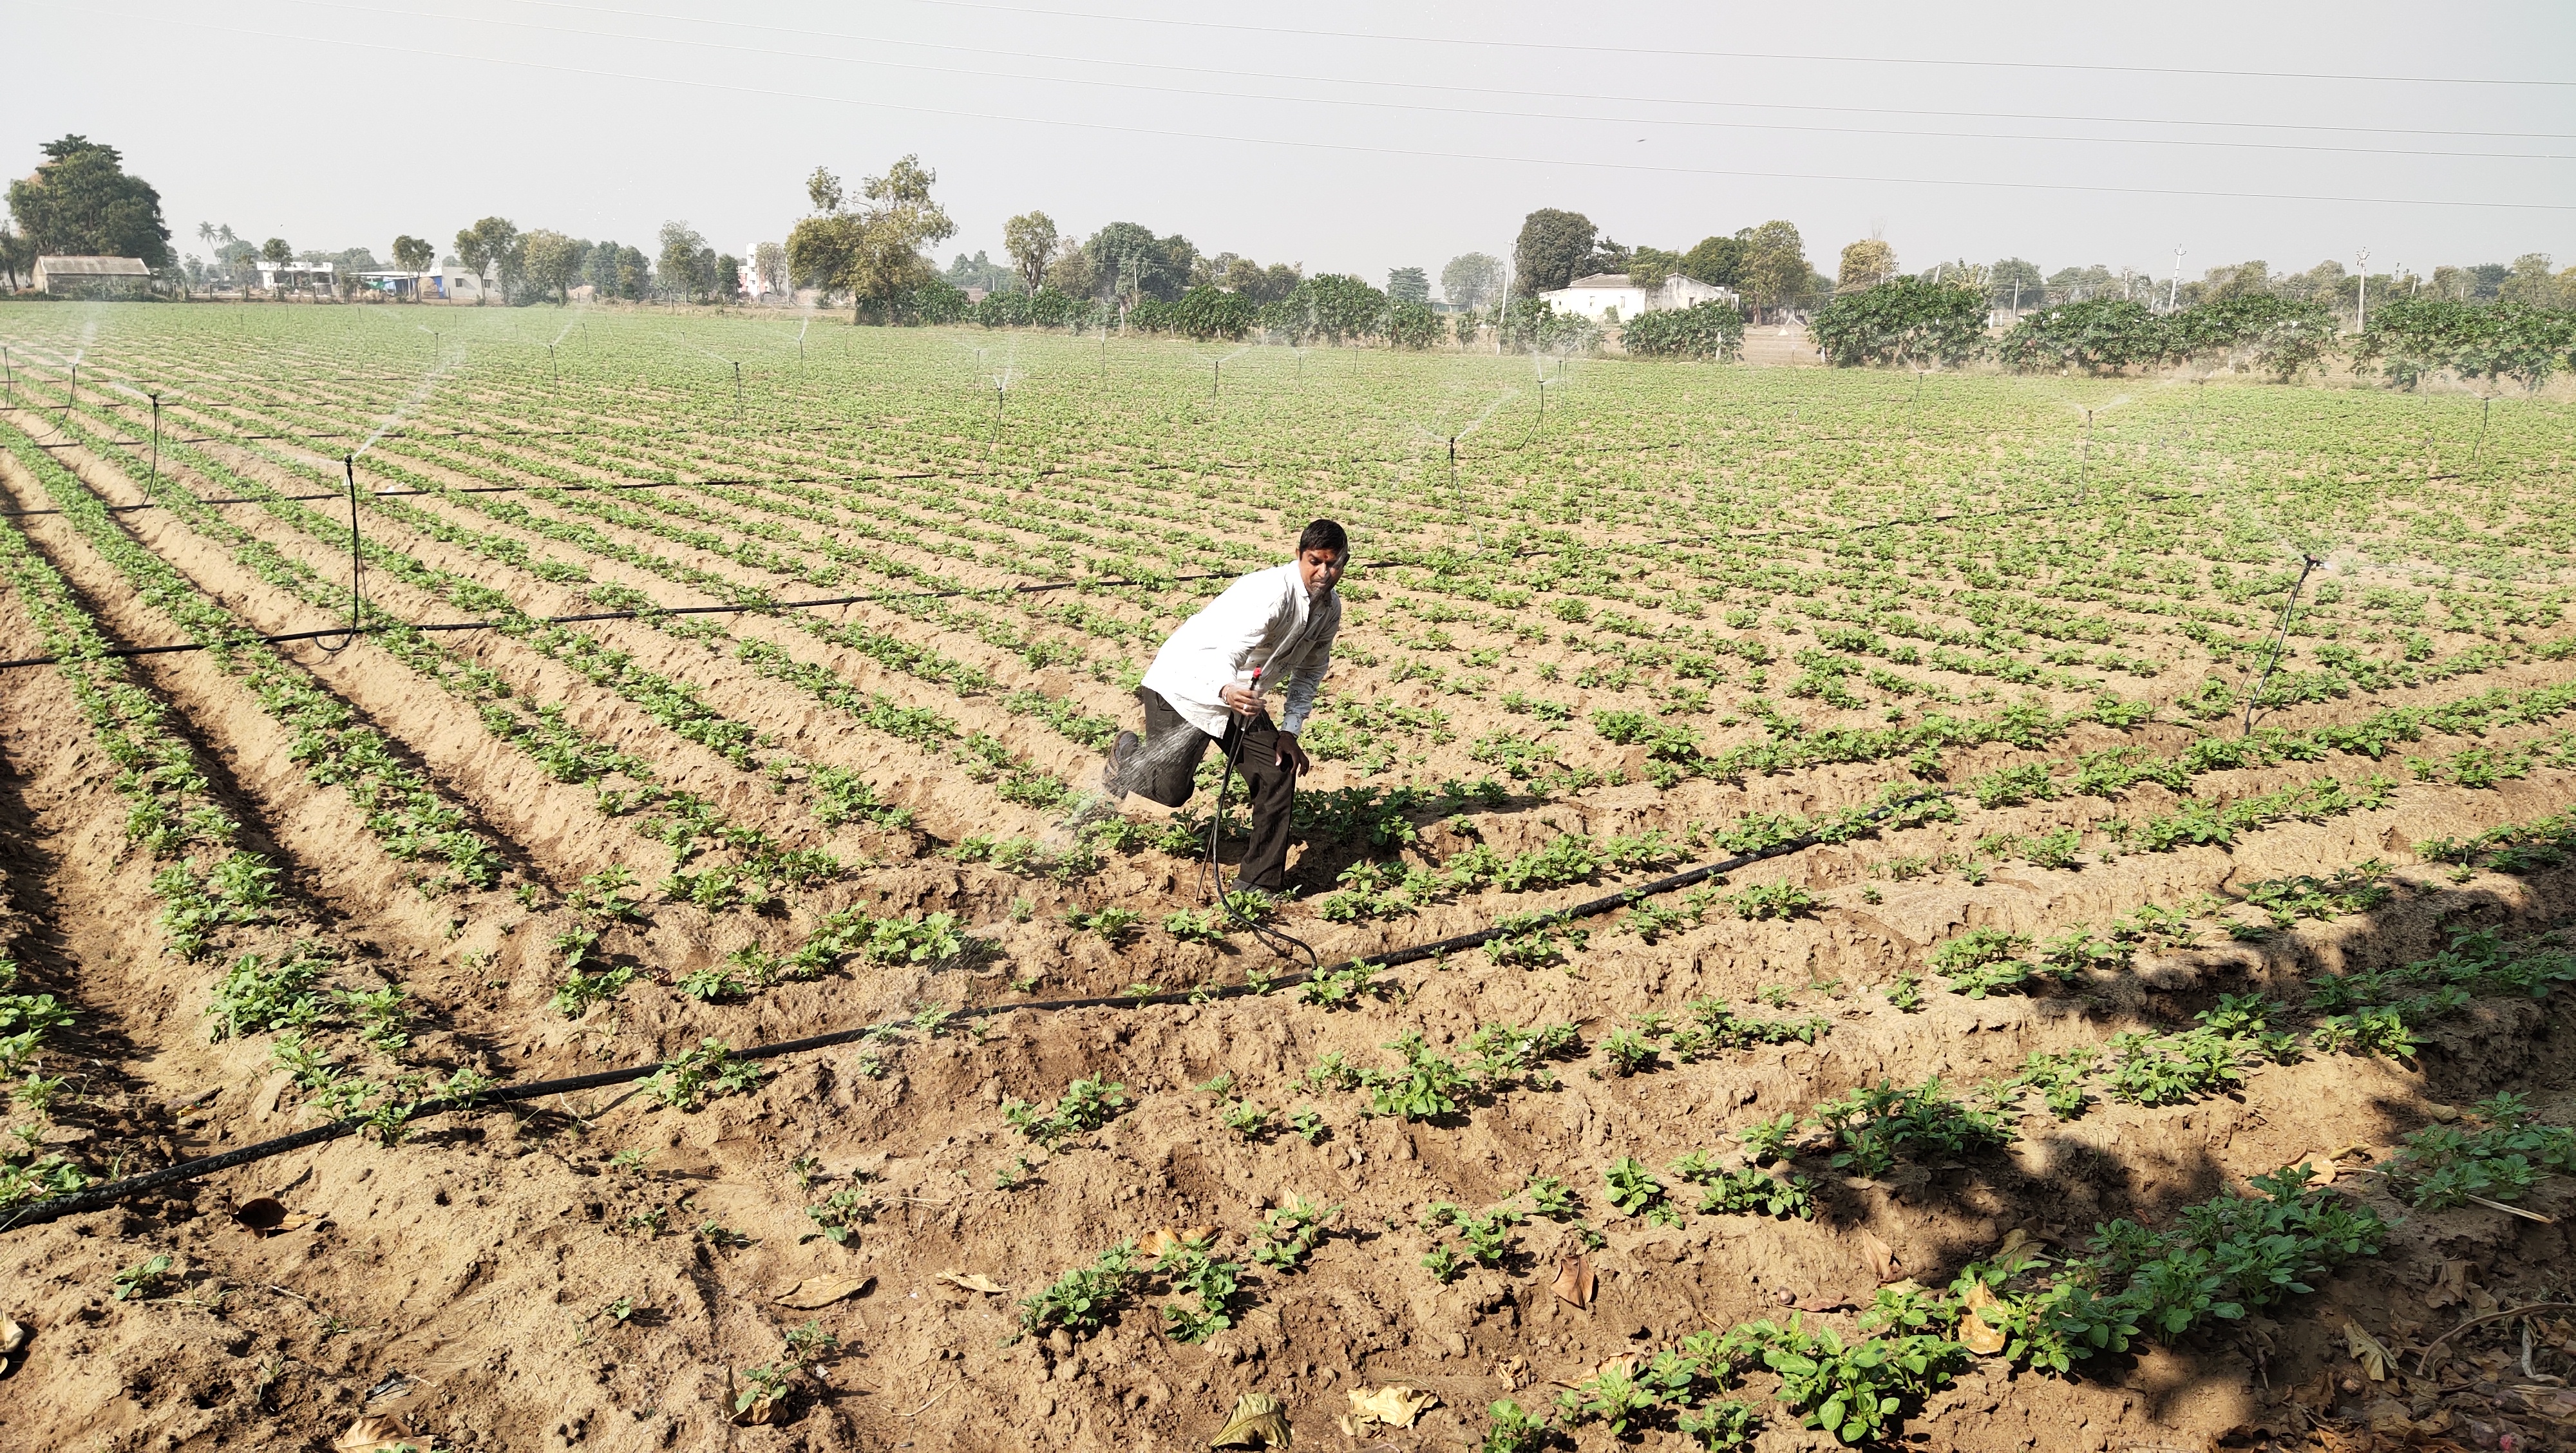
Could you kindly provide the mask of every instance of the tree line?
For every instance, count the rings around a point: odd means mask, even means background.
[[[1990,327],[1990,295],[1981,282],[1899,276],[1841,293],[1815,313],[1808,328],[1826,361],[1839,366],[1886,365],[1927,368],[1989,358],[2014,371],[2114,374],[2130,369],[2193,363],[2262,373],[2289,383],[2338,354],[2360,375],[2380,375],[2402,388],[2445,374],[2467,381],[2536,389],[2561,370],[2576,368],[2576,309],[2502,297],[2486,302],[2431,293],[2402,293],[2372,306],[2352,330],[2322,297],[2239,290],[2164,312],[2130,297],[2096,297],[2046,306],[2026,313],[1998,335]]]

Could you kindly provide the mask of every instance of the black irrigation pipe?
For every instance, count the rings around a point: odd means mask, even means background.
[[[622,482],[603,484],[546,484],[457,486],[434,490],[400,489],[363,492],[363,497],[383,499],[442,495],[517,492],[548,488],[565,492],[609,492],[663,488],[736,488],[807,484],[864,483],[887,479],[932,478],[936,475],[913,475],[822,476],[776,478]],[[211,498],[194,501],[201,506],[258,504],[343,499],[345,490],[320,493]],[[160,501],[103,507],[112,513],[171,507]],[[0,511],[0,518],[60,514],[57,508]],[[40,445],[36,447],[81,447],[76,445]]]
[[[1551,924],[1597,915],[1764,861],[1822,844],[1826,837],[1811,833],[1546,913],[1504,928],[1497,926],[1265,981],[1262,993],[1359,969],[1383,969],[1440,957]],[[0,1222],[0,1234],[104,1209],[135,1196],[358,1133],[368,1122],[352,1117],[31,1204]],[[473,1095],[425,1101],[408,1112],[405,1124],[433,1114],[517,1102],[635,1082],[660,1072],[663,1061],[552,1080],[493,1088]],[[1022,1011],[1047,1013],[1099,1007],[1191,1004],[1255,994],[1250,983],[1143,996],[1111,995],[994,1004],[958,1010],[952,1019],[987,1019]],[[735,1060],[763,1060],[836,1047],[904,1027],[910,1019],[900,1019],[729,1052]],[[1870,810],[1863,821],[1877,820],[1900,807],[1954,793],[1932,792]]]
[[[1156,582],[1114,578],[1053,582],[989,588],[894,592],[766,603],[665,607],[528,618],[529,623],[547,625],[652,618],[668,615],[757,613],[896,600],[1039,593],[1086,586],[1152,586]],[[112,649],[84,659],[121,658],[289,642],[350,633],[368,635],[387,627],[363,625],[244,637],[229,640]],[[423,633],[500,629],[518,621],[489,621],[394,623]],[[0,661],[0,670],[58,664],[61,657],[49,656]],[[1169,577],[1169,584],[1236,578],[1231,573],[1215,572]],[[343,495],[320,495],[313,498],[339,498]]]

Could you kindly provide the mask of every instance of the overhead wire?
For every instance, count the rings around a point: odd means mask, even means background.
[[[1520,50],[1556,55],[1572,52],[1640,57],[1959,67],[2197,76],[2239,79],[2288,79],[2425,84],[2576,87],[2576,81],[2490,77],[2455,77],[2152,66],[2089,62],[2046,62],[1967,58],[1903,57],[1603,45],[1561,40],[1525,41],[1473,36],[1414,36],[1046,9],[998,3],[994,0],[913,0],[920,4],[949,8],[990,11],[1056,19],[1080,19],[1148,26],[1223,30],[1298,37]]]
[[[741,43],[605,31],[531,21],[462,16],[448,12],[357,4],[347,0],[292,0],[294,4],[431,21],[497,25],[595,40],[613,40],[812,62],[865,66],[937,75],[1118,90],[1210,100],[1271,102],[1304,106],[1349,107],[1477,118],[1881,137],[1888,136],[2084,144],[2172,146],[2469,159],[2568,160],[2559,154],[2328,145],[2321,143],[2164,137],[2064,136],[1909,128],[1855,127],[1696,118],[1585,115],[1487,107],[1446,106],[1340,97],[1255,95],[1236,90],[1018,72],[897,60],[881,56],[829,55]],[[880,38],[757,25],[750,27],[879,44]]]
[[[2138,117],[1772,102],[1551,90],[1527,86],[1467,85],[1421,80],[1386,81],[1362,77],[1245,70],[1107,56],[1083,56],[1001,49],[983,43],[972,46],[784,25],[732,15],[717,19],[556,0],[517,0],[521,4],[552,9],[837,40],[916,49],[963,52],[1014,59],[1300,83],[1480,95],[1501,94],[1549,99],[1812,113],[2276,130],[2342,133],[2559,140],[2576,139],[2576,133],[2371,126],[2298,121],[2237,121],[2190,117]],[[300,3],[367,10],[375,8],[337,0],[295,0]]]
[[[279,31],[221,23],[188,15],[147,16],[93,8],[89,15],[189,27],[277,42],[299,42],[397,55],[412,59],[433,58],[559,74],[918,115],[1189,142],[1265,147],[1343,155],[1379,155],[1425,160],[1568,168],[1592,172],[1858,183],[1883,186],[1928,186],[2022,192],[2200,198],[2531,211],[2576,211],[2576,203],[2386,196],[2192,187],[2153,187],[2090,183],[1715,167],[1613,160],[1599,156],[1575,159],[1238,134],[1211,130],[1145,126],[1080,117],[1045,117],[864,98],[692,76],[670,76],[542,60],[487,55],[325,33]]]

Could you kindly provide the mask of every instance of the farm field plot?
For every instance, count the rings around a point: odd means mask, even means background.
[[[2187,1447],[2547,1446],[2576,1420],[2562,1216],[2576,1205],[2576,1091],[2565,1046],[2576,844],[2575,409],[2544,399],[2275,387],[2234,378],[2035,379],[1179,344],[629,310],[1,305],[0,1066],[0,1314],[15,1321],[0,1445],[79,1448],[327,1447],[356,1417],[384,1418],[422,1448],[1199,1448],[1223,1432],[1317,1447]],[[1202,871],[1212,793],[1171,814],[1098,792],[1101,757],[1162,637],[1322,514],[1354,535],[1343,635],[1313,723],[1288,896],[1213,902]],[[348,1132],[63,1217],[48,1202],[123,1177],[334,1125]]]

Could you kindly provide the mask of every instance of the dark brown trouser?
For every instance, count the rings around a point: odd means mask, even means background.
[[[1283,888],[1296,777],[1295,769],[1279,758],[1279,733],[1266,711],[1247,722],[1237,718],[1222,746],[1251,790],[1252,821],[1249,846],[1237,873],[1239,883],[1273,893]],[[1144,710],[1145,742],[1136,751],[1139,769],[1126,778],[1127,789],[1161,805],[1179,808],[1193,795],[1195,771],[1211,739],[1172,708],[1157,692],[1140,687],[1136,694]],[[1194,741],[1160,758],[1151,749],[1177,733]]]

